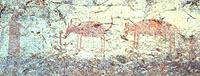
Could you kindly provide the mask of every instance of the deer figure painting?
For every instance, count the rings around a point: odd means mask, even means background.
[[[107,29],[102,25],[104,24],[97,21],[86,21],[78,23],[78,25],[76,25],[72,24],[72,18],[70,22],[70,23],[66,29],[66,31],[64,37],[64,38],[68,38],[67,37],[70,33],[74,33],[78,35],[79,36],[78,39],[77,48],[79,52],[82,47],[82,37],[94,37],[101,38],[101,51],[104,51],[105,47],[105,37],[104,35],[106,32],[107,31],[112,27],[113,22],[113,18],[111,16],[111,23],[108,24],[111,24],[109,28]]]
[[[133,25],[128,24],[130,23],[125,23],[125,27],[124,30],[125,34],[120,37],[124,38],[122,39],[129,40],[125,37],[129,34],[127,33],[132,33],[134,36],[134,43],[133,41],[134,48],[137,48],[139,44],[139,36],[140,34],[154,36],[160,36],[166,38],[170,41],[170,46],[169,44],[170,50],[171,52],[173,48],[174,51],[175,49],[175,34],[178,33],[179,33],[179,32],[176,26],[169,23],[165,21],[154,19],[148,19],[146,20],[140,21],[136,23],[133,23]]]

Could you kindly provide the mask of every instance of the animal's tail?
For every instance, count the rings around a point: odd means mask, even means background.
[[[112,28],[113,22],[113,17],[111,15],[111,23],[109,23],[110,25],[110,27],[104,31],[109,31],[110,28]]]

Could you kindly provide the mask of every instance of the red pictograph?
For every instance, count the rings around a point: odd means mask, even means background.
[[[64,38],[68,38],[67,37],[70,33],[74,33],[78,35],[78,39],[77,43],[78,41],[77,46],[77,50],[78,48],[79,52],[82,47],[82,37],[92,37],[101,38],[101,51],[104,51],[105,49],[105,36],[104,36],[106,32],[108,30],[112,27],[113,23],[113,19],[111,16],[111,21],[110,25],[111,24],[109,28],[107,29],[105,28],[104,24],[97,21],[86,21],[78,23],[77,25],[73,24],[72,23],[72,19],[71,19],[69,24],[67,28],[66,29],[64,36]]]
[[[139,36],[140,34],[154,36],[161,36],[168,39],[170,42],[170,51],[172,50],[172,46],[174,51],[175,49],[175,34],[178,33],[179,33],[179,31],[176,26],[169,23],[165,21],[154,19],[148,19],[146,20],[140,21],[131,25],[129,23],[125,23],[125,27],[124,30],[125,34],[121,37],[125,39],[126,39],[126,36],[130,33],[132,33],[134,36],[134,42],[133,44],[135,48],[138,47],[139,43]]]

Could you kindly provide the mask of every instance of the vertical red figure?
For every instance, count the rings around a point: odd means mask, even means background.
[[[14,13],[11,18],[11,20],[8,24],[9,28],[9,36],[8,51],[8,57],[11,59],[8,61],[15,61],[15,59],[18,55],[20,52],[20,26],[23,26],[21,24],[17,22],[17,20],[20,14],[19,12],[14,12]],[[14,70],[13,68],[13,72],[12,75],[15,76],[17,75],[17,68],[15,68]],[[13,65],[16,67],[19,65],[17,63]]]

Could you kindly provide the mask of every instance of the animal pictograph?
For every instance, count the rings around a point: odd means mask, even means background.
[[[134,39],[133,44],[134,48],[138,48],[139,42],[139,36],[140,34],[144,35],[157,36],[162,36],[163,38],[167,38],[170,42],[169,48],[170,46],[170,51],[172,51],[172,49],[175,50],[175,34],[178,33],[179,33],[179,31],[176,26],[169,23],[168,22],[156,19],[148,19],[146,20],[141,21],[134,23],[132,24],[134,25],[128,24],[130,23],[125,23],[124,33],[125,31],[124,35],[120,36],[124,39],[127,40],[129,39],[126,38],[129,33],[133,34],[134,35]]]
[[[78,23],[77,25],[73,24],[72,23],[72,18],[70,21],[70,25],[69,23],[67,29],[66,27],[66,31],[64,37],[64,38],[68,38],[67,37],[70,33],[74,33],[78,35],[77,48],[80,52],[80,49],[82,49],[82,37],[92,37],[101,38],[101,51],[104,51],[105,49],[105,36],[104,36],[106,32],[107,31],[111,28],[113,24],[113,19],[111,15],[111,23],[108,24],[111,24],[109,28],[107,30],[104,25],[103,27],[104,24],[97,21],[86,21]]]

